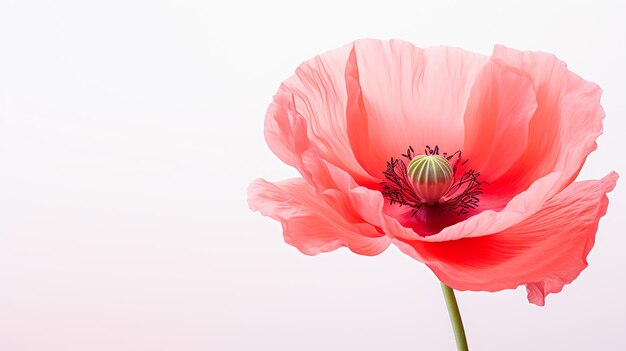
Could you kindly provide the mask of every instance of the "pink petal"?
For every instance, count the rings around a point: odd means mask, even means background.
[[[391,241],[375,227],[361,221],[351,222],[346,214],[339,212],[328,203],[304,179],[291,179],[276,183],[271,183],[259,178],[248,187],[248,199],[250,208],[258,211],[281,222],[285,241],[307,255],[314,255],[324,252],[332,251],[340,247],[345,246],[355,253],[363,255],[377,255],[386,249]]]
[[[600,180],[577,182],[572,184],[550,200],[537,212],[522,222],[498,233],[491,235],[445,242],[429,243],[417,241],[393,240],[402,251],[427,264],[442,282],[458,290],[474,290],[497,291],[516,287],[523,284],[527,285],[529,301],[538,305],[543,305],[545,296],[550,293],[559,292],[565,284],[571,283],[587,265],[586,258],[594,243],[599,220],[606,212],[608,201],[606,194],[614,188],[618,175],[613,172]]]
[[[284,94],[275,96],[276,103],[270,108],[281,109],[281,113],[273,113],[274,118],[266,118],[266,136],[272,133],[271,138],[274,142],[274,150],[281,159],[297,168],[306,180],[316,192],[317,202],[325,202],[347,221],[353,223],[370,223],[376,227],[380,227],[384,200],[380,192],[368,189],[359,185],[350,173],[322,158],[316,147],[308,137],[307,130],[307,121],[294,108],[293,97]],[[382,235],[379,229],[373,233],[374,238]]]
[[[304,63],[296,70],[296,74],[282,84],[267,112],[265,123],[265,138],[272,151],[285,162],[304,172],[299,163],[302,153],[309,149],[313,149],[324,159],[345,170],[361,183],[365,184],[370,183],[377,184],[378,180],[371,178],[356,161],[347,138],[345,114],[346,107],[345,66],[351,46],[346,46],[316,57]]]
[[[407,42],[396,40],[386,41],[362,40],[354,43],[354,48],[346,67],[346,79],[348,95],[348,135],[358,161],[371,175],[380,177],[390,157],[399,157],[411,146],[420,151],[427,145],[433,147],[437,145],[444,151],[452,153],[463,147],[463,115],[473,81],[480,70],[487,61],[488,57],[454,48],[438,47],[420,49]]]
[[[471,91],[465,115],[465,145],[463,149],[463,156],[469,159],[468,167],[480,171],[482,180],[491,183],[497,179],[513,165],[527,149],[529,124],[537,106],[533,89],[532,82],[524,75],[490,61],[485,66],[476,79]],[[488,192],[493,190],[494,186],[485,186],[484,190]],[[502,198],[504,194],[498,193],[498,197]]]
[[[492,59],[500,65],[515,70],[527,76],[532,82],[536,96],[537,108],[529,124],[527,148],[512,168],[491,184],[493,187],[508,192],[517,192],[526,188],[535,180],[552,172],[561,172],[561,177],[555,188],[556,192],[565,187],[574,180],[581,168],[587,155],[596,148],[595,140],[602,132],[602,122],[604,112],[600,104],[601,89],[595,84],[584,80],[567,69],[566,64],[552,55],[538,52],[522,52],[501,46],[495,46]]]

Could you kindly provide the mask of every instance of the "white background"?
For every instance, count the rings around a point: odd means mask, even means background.
[[[345,249],[311,258],[282,242],[280,224],[247,209],[245,189],[257,177],[277,181],[297,174],[271,154],[262,137],[264,112],[279,85],[303,60],[361,37],[402,38],[422,47],[444,44],[489,55],[495,42],[520,49],[551,51],[567,62],[571,70],[604,87],[605,133],[598,141],[599,149],[589,159],[579,179],[599,178],[613,169],[625,174],[626,69],[626,8],[618,1],[516,1],[472,2],[428,1],[386,2],[294,1],[227,2],[195,1],[1,1],[0,6],[0,350],[454,350],[453,337],[437,281],[427,268],[392,248],[375,258],[356,256]],[[496,293],[457,293],[472,350],[625,350],[626,234],[623,229],[624,188],[622,179],[612,194],[608,215],[601,221],[596,244],[589,257],[590,267],[560,294],[550,295],[544,308],[527,303],[524,288]]]

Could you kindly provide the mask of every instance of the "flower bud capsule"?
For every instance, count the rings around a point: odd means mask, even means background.
[[[447,159],[438,155],[416,155],[409,163],[407,170],[407,174],[417,196],[425,203],[437,203],[450,187],[453,181],[453,171]]]

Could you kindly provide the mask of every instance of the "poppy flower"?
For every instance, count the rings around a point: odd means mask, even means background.
[[[564,63],[551,54],[519,51],[498,45],[490,57],[450,47],[419,48],[405,41],[359,40],[306,61],[280,87],[266,113],[265,138],[272,151],[286,163],[296,168],[303,177],[272,183],[258,178],[248,189],[250,207],[281,222],[285,241],[309,256],[345,247],[360,255],[377,255],[393,244],[406,254],[427,265],[444,284],[456,290],[495,291],[526,285],[529,302],[543,306],[546,294],[558,292],[587,266],[586,258],[593,245],[599,221],[609,205],[606,193],[614,189],[618,176],[614,171],[600,180],[574,181],[602,131],[603,110],[600,104],[601,88],[569,71]]]

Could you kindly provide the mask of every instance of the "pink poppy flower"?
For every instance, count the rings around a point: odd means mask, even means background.
[[[265,122],[265,138],[270,148],[284,162],[296,168],[303,177],[272,183],[258,178],[248,189],[250,207],[281,222],[285,241],[309,256],[345,247],[360,255],[378,255],[391,244],[429,267],[443,283],[456,290],[497,291],[526,285],[529,301],[543,306],[546,294],[558,292],[587,266],[586,258],[593,245],[599,219],[605,214],[608,203],[606,193],[613,189],[619,176],[613,171],[602,179],[574,182],[588,154],[596,148],[596,139],[602,132],[603,109],[600,104],[601,89],[571,72],[553,55],[537,52],[523,52],[497,45],[491,57],[448,47],[418,48],[405,41],[360,40],[304,62],[280,88],[268,110]]]

